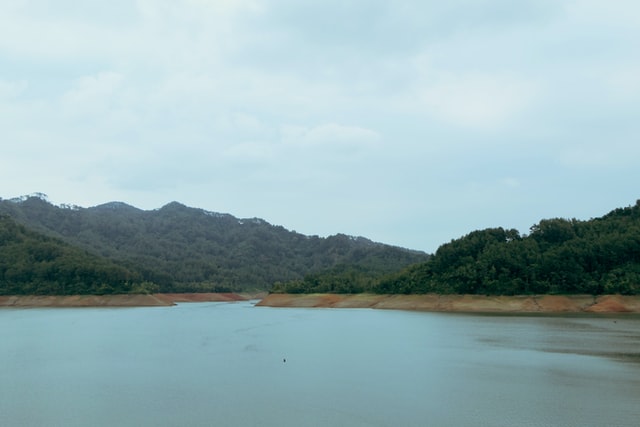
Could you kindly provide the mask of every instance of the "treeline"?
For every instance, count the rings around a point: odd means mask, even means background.
[[[640,293],[640,201],[634,206],[617,209],[602,217],[585,221],[555,218],[539,221],[526,236],[513,229],[493,228],[476,231],[441,246],[433,256],[341,234],[324,238],[299,234],[256,218],[244,219],[188,207],[174,202],[152,212],[115,202],[91,208],[52,205],[41,195],[17,200],[0,200],[0,294],[93,294],[143,292],[221,292],[266,289],[276,292],[391,293],[493,294],[498,295],[564,293],[569,294]]]
[[[415,293],[509,295],[522,294],[640,294],[640,200],[635,206],[617,209],[602,217],[586,221],[559,219],[544,219],[530,229],[530,234],[522,235],[514,229],[493,228],[472,232],[461,238],[442,245],[428,261],[412,265],[397,273],[376,278],[365,272],[358,272],[351,269],[327,271],[321,274],[308,275],[303,280],[280,284],[273,289],[278,292],[338,292]]]
[[[144,281],[140,274],[100,257],[89,254],[58,240],[27,229],[8,216],[0,214],[0,295],[54,295],[140,293],[154,292],[157,288],[152,284]]]
[[[105,258],[134,273],[144,282],[154,283],[161,292],[222,292],[252,290],[268,290],[277,282],[286,282],[302,279],[305,275],[345,265],[361,270],[392,272],[428,258],[424,253],[372,242],[364,238],[339,234],[325,238],[300,234],[257,218],[239,219],[227,214],[210,212],[173,202],[157,210],[144,211],[117,201],[90,208],[53,205],[41,194],[12,200],[0,200],[0,210],[28,228],[57,238],[88,253]]]
[[[379,284],[382,278],[391,273],[391,272],[381,269],[363,267],[343,264],[330,269],[305,275],[303,278],[287,282],[276,282],[271,290],[274,293],[350,293],[378,292]]]

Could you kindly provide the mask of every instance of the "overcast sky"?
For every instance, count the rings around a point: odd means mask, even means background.
[[[46,193],[52,202],[91,206],[115,200],[152,210],[174,200],[191,206],[242,217],[258,217],[308,235],[350,234],[433,253],[439,245],[478,229],[501,226],[526,232],[541,219],[556,217],[590,219],[640,199],[640,3],[636,0],[390,0],[165,0],[72,1],[68,0],[0,0],[0,198],[9,198],[35,192]]]

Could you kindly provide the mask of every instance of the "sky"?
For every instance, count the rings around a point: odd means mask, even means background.
[[[590,219],[640,200],[640,3],[635,0],[393,0],[110,0],[0,0],[0,197],[6,199],[37,192],[46,193],[52,203],[89,207],[116,200],[144,209],[156,209],[172,201],[241,218],[257,217],[303,234],[325,236],[342,233],[433,253],[439,246],[475,230],[493,227],[515,228],[523,233],[544,218]]]

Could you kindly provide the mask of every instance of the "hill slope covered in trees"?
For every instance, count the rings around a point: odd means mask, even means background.
[[[141,281],[153,283],[163,292],[219,291],[269,289],[274,283],[299,279],[308,274],[334,268],[354,268],[364,270],[378,277],[426,259],[427,254],[373,242],[367,239],[339,234],[324,238],[299,234],[257,218],[239,219],[227,214],[214,213],[173,202],[157,210],[144,211],[117,201],[94,207],[56,206],[48,202],[42,194],[10,200],[0,200],[0,211],[25,227],[58,239],[98,257],[102,257],[139,276]]]
[[[144,283],[140,274],[101,257],[90,254],[54,238],[27,229],[6,215],[0,214],[0,295],[37,294],[55,294],[59,295],[85,293],[98,293],[102,294],[151,292],[156,289],[149,283]]]
[[[383,278],[367,276],[356,271],[331,271],[309,275],[303,279],[277,285],[273,291],[299,293],[352,291],[356,283],[355,290],[389,294],[400,293],[407,294],[418,293],[504,295],[527,294],[640,294],[640,200],[633,206],[617,209],[602,217],[584,221],[555,218],[543,220],[531,228],[529,235],[521,235],[517,230],[497,228],[475,231],[441,246],[428,261],[412,265],[401,271]]]

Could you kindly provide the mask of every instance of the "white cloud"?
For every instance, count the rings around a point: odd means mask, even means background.
[[[605,171],[608,170],[622,170],[635,167],[640,156],[640,146],[637,142],[640,132],[637,132],[636,138],[629,134],[629,138],[622,141],[606,141],[606,143],[594,144],[587,141],[580,145],[572,145],[562,148],[558,159],[561,164],[575,171],[580,170]]]
[[[325,147],[329,148],[333,146],[357,148],[366,148],[378,143],[381,139],[381,135],[373,130],[356,126],[348,126],[335,123],[329,123],[309,128],[301,126],[283,126],[282,130],[284,142],[295,145],[308,146]]]
[[[235,165],[240,164],[261,165],[271,161],[274,159],[275,151],[273,145],[266,142],[245,142],[234,144],[224,149],[223,153],[225,157],[234,162]]]
[[[94,75],[81,77],[76,83],[73,88],[63,95],[61,101],[62,105],[72,114],[93,114],[102,112],[110,107],[113,103],[114,96],[118,90],[122,87],[124,79],[123,75],[112,71],[108,71]]]
[[[531,84],[513,78],[497,75],[457,75],[449,74],[435,79],[434,83],[423,88],[419,96],[428,114],[458,126],[469,127],[481,129],[494,129],[505,125],[512,118],[517,116],[523,110],[530,105],[534,97],[535,92]]]
[[[517,178],[511,177],[507,177],[502,180],[502,182],[506,187],[514,189],[520,187],[520,182]]]
[[[609,71],[606,81],[613,96],[618,99],[632,101],[637,100],[640,96],[640,63],[624,65]]]
[[[640,6],[636,0],[615,0],[604,2],[597,0],[573,0],[565,3],[565,9],[571,20],[577,21],[585,25],[592,25],[604,29],[614,29],[618,31],[630,28],[637,30],[640,25]]]
[[[12,99],[17,97],[23,93],[28,86],[28,82],[24,80],[16,81],[8,81],[0,80],[0,101],[3,99]]]

